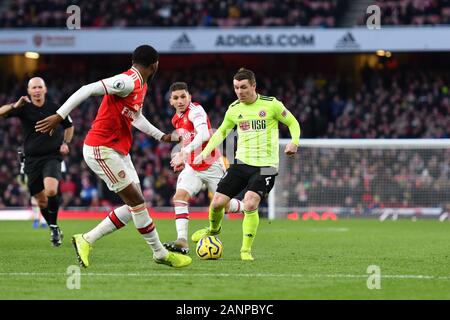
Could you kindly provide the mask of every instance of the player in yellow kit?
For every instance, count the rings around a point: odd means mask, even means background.
[[[207,235],[215,235],[220,234],[225,205],[242,190],[246,189],[244,200],[243,240],[241,250],[241,260],[254,260],[251,251],[259,223],[258,207],[261,200],[266,197],[274,185],[279,163],[279,140],[278,123],[281,122],[288,126],[292,139],[285,149],[285,155],[294,155],[297,151],[300,135],[300,126],[297,120],[282,103],[274,97],[262,96],[256,92],[256,81],[254,73],[250,70],[241,68],[234,77],[233,81],[234,89],[238,99],[229,106],[221,125],[202,152],[195,158],[194,163],[199,163],[209,155],[222,142],[235,126],[237,125],[238,139],[235,163],[231,164],[226,173],[221,180],[215,193],[209,211],[210,227],[199,230],[192,235],[192,239],[195,243]]]

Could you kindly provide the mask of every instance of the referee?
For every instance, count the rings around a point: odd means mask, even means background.
[[[36,199],[42,214],[50,228],[51,232],[50,240],[53,246],[58,247],[61,245],[63,235],[57,224],[57,216],[59,208],[59,198],[58,189],[59,181],[62,177],[61,168],[62,156],[69,154],[69,149],[68,145],[73,136],[74,129],[70,116],[60,123],[64,129],[64,133],[60,130],[56,130],[51,135],[39,133],[35,131],[36,122],[43,119],[55,113],[60,106],[55,103],[46,100],[47,89],[44,80],[38,76],[29,80],[27,91],[29,96],[22,96],[17,102],[8,104],[0,107],[0,116],[5,117],[18,117],[22,125],[24,138],[25,170],[28,180],[28,186],[31,196]]]

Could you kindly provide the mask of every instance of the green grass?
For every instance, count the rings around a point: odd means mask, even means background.
[[[239,252],[241,241],[241,220],[226,220],[220,238],[224,245],[224,257],[217,261],[200,261],[192,251],[193,264],[185,269],[174,269],[153,263],[149,249],[132,224],[121,230],[95,243],[90,269],[82,269],[81,288],[73,290],[66,289],[66,267],[77,264],[70,238],[72,234],[86,231],[96,225],[97,221],[85,221],[65,220],[60,224],[66,236],[63,245],[59,248],[50,247],[48,230],[33,230],[30,222],[0,222],[0,299],[161,299],[165,300],[206,299],[382,299],[450,299],[450,224],[427,220],[412,221],[406,220],[381,222],[374,220],[307,221],[273,221],[261,220],[253,251],[256,260],[252,262],[239,261]],[[381,289],[368,290],[366,283],[369,276],[367,269],[369,265],[378,265],[381,270]],[[173,240],[175,233],[174,221],[161,219],[156,225],[162,241]],[[205,225],[206,221],[193,220],[189,225],[192,232]]]

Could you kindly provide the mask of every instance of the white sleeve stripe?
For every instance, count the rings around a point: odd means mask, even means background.
[[[139,71],[139,69],[138,71],[135,67],[131,67],[131,70],[133,70],[135,75],[137,75],[139,78],[140,85],[143,86],[144,82],[142,76]]]

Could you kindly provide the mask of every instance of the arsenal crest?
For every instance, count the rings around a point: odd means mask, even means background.
[[[118,174],[118,175],[121,179],[125,178],[126,174],[125,174],[124,170],[121,170]]]

